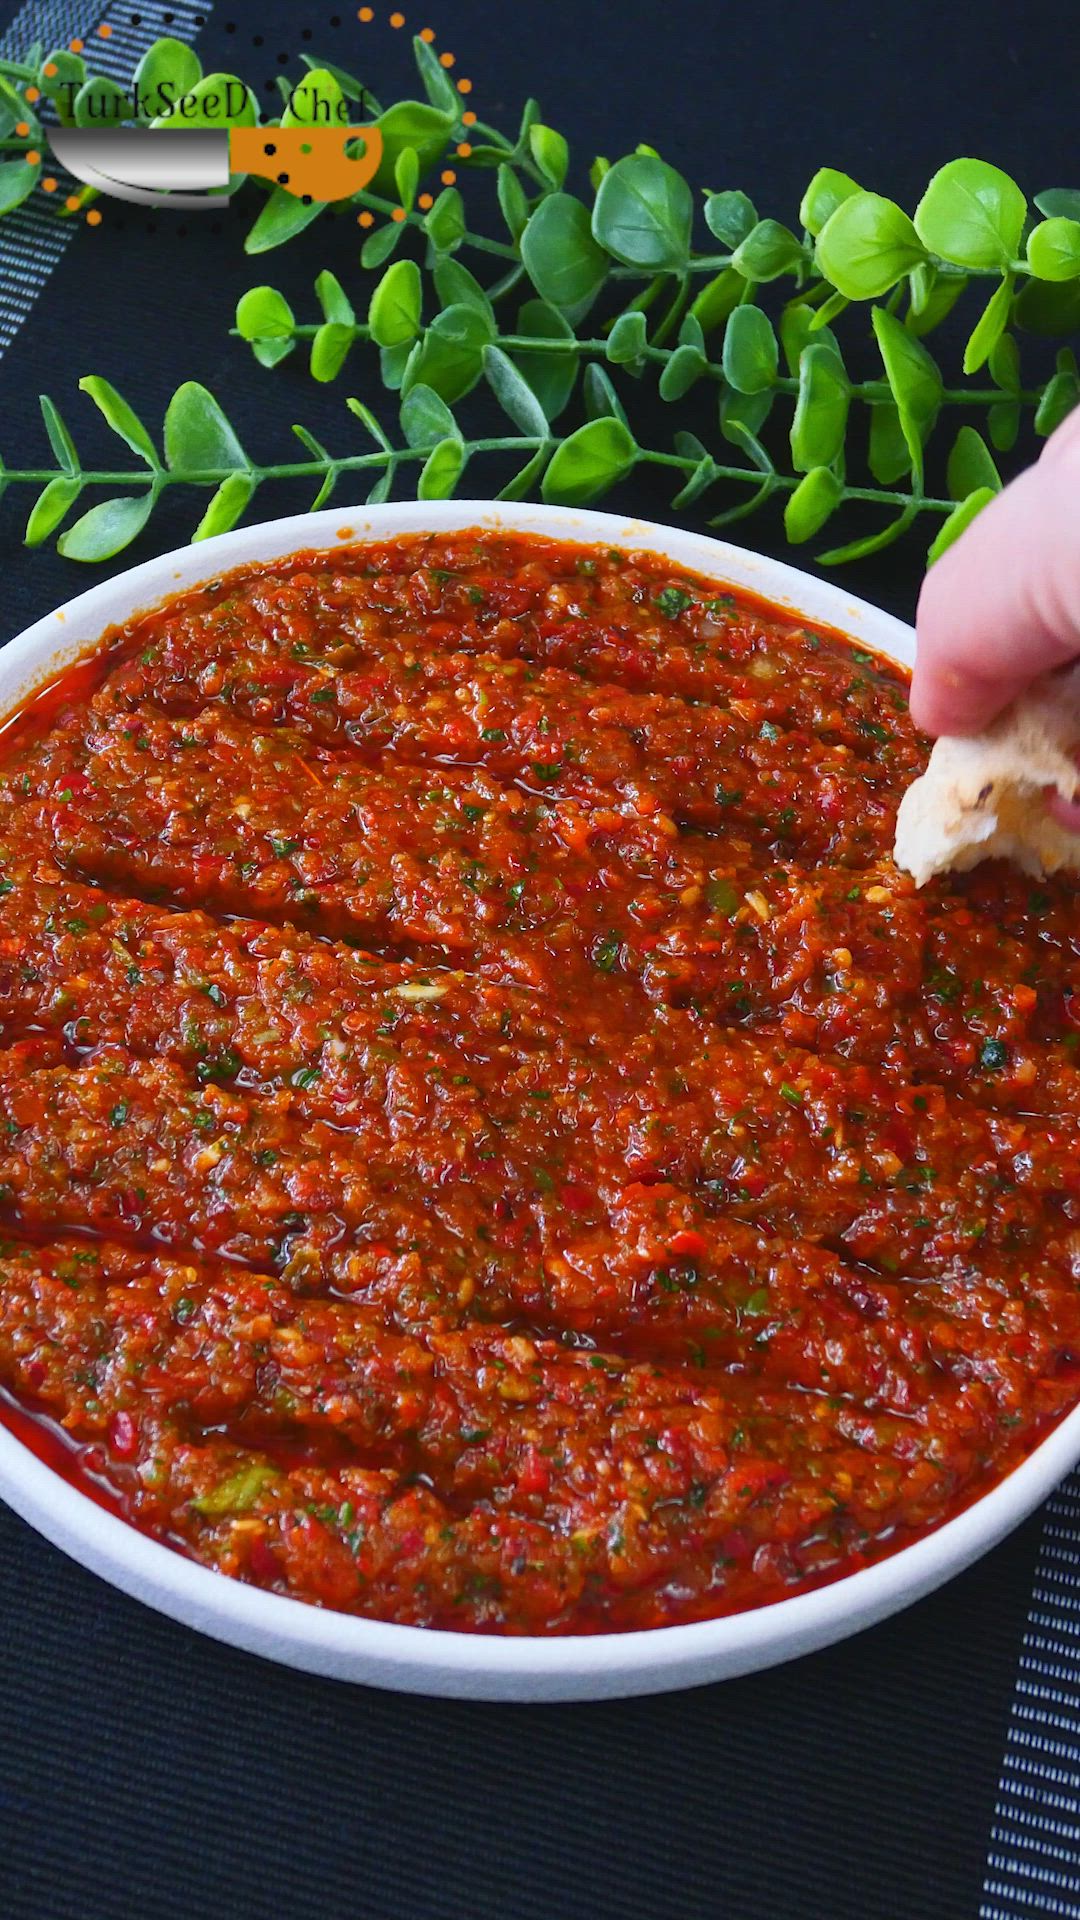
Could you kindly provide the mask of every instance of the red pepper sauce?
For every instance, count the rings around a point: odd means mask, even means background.
[[[516,1634],[616,1631],[701,1619],[773,1601],[871,1562],[940,1524],[1011,1468],[1078,1398],[1080,936],[1070,886],[991,868],[917,892],[890,857],[897,801],[924,761],[907,715],[905,673],[888,662],[649,555],[470,531],[294,557],[211,583],[135,620],[27,706],[0,735],[0,1413],[29,1444],[140,1528],[223,1573],[318,1604],[404,1623]]]

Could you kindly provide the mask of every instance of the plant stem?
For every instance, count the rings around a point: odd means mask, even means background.
[[[423,464],[435,450],[436,442],[421,446],[378,448],[365,453],[264,465],[252,464],[248,470],[256,484],[275,480],[326,479],[327,475],[380,469],[406,462]],[[79,471],[77,477],[83,486],[149,487],[156,495],[169,486],[217,487],[237,469],[228,467],[186,469],[106,470]],[[915,506],[915,511],[951,512],[956,504],[954,500],[922,496],[913,504],[910,494],[882,488],[845,487],[842,500],[890,506]],[[530,455],[551,442],[546,436],[510,435],[489,437],[464,443],[466,455],[505,452]],[[637,458],[644,463],[675,469],[688,475],[697,470],[698,457],[640,447]],[[2,476],[1,490],[13,484],[46,485],[59,476],[57,469],[7,469]],[[764,477],[758,468],[738,465],[716,465],[712,481],[730,481],[740,485],[759,485]],[[775,473],[772,482],[775,491],[793,491],[803,476]]]
[[[496,343],[503,351],[548,354],[578,354],[607,358],[607,342],[603,337],[573,338],[500,334]],[[1042,397],[1038,390],[1022,390],[1012,393],[996,388],[944,388],[941,397],[943,404],[966,405],[989,405],[1014,400],[1023,404],[1036,405]],[[870,402],[889,401],[892,396],[888,381],[881,379],[850,383],[850,398]],[[641,347],[640,358],[666,365],[675,350],[655,343]],[[779,375],[770,383],[774,391],[795,396],[799,390],[799,379],[793,376]],[[320,329],[316,323],[297,323],[291,332],[294,340],[313,339]],[[710,362],[703,370],[703,376],[722,383],[725,377],[721,365]],[[353,328],[353,341],[366,342],[370,340],[370,329],[361,322]],[[230,337],[242,338],[235,326],[230,331]],[[492,293],[507,291],[506,285],[501,283]]]

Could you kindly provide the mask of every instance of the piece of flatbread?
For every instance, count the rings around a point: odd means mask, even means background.
[[[1059,825],[1047,811],[1047,791],[1056,788],[1069,801],[1080,796],[1080,770],[1073,755],[1080,744],[1080,666],[1065,673],[1042,677],[978,736],[942,736],[934,745],[926,773],[909,787],[898,810],[894,855],[897,864],[912,874],[920,888],[936,873],[951,869],[966,870],[989,858],[1007,858],[1034,876],[1066,868],[1080,869],[1080,836]]]

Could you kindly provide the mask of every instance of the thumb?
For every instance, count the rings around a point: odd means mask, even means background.
[[[1024,472],[984,509],[956,543],[931,567],[923,586],[917,610],[917,657],[911,692],[911,711],[916,724],[932,735],[977,732],[1036,677],[1080,656],[1080,407],[1054,433],[1037,464]]]

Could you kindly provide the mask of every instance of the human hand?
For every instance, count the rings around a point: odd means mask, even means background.
[[[924,583],[917,610],[918,651],[911,692],[911,711],[916,724],[933,735],[978,732],[1037,677],[1080,658],[1080,408],[1076,409],[1049,440],[1039,461],[1006,487],[930,570]],[[1055,795],[1050,803],[1057,820],[1080,833],[1080,806]]]

